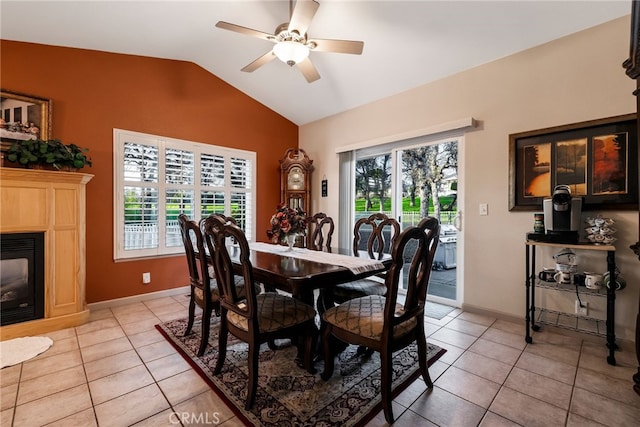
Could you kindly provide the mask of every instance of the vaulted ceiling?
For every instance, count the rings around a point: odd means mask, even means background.
[[[272,49],[272,42],[216,28],[216,21],[226,21],[272,34],[277,26],[289,20],[289,1],[92,1],[21,1],[1,0],[0,5],[0,36],[4,39],[187,61],[195,63],[297,124],[302,125],[430,82],[628,14],[631,10],[631,0],[585,1],[436,1],[318,0],[320,6],[307,32],[311,38],[362,40],[365,47],[361,56],[311,51],[310,58],[322,78],[309,84],[299,71],[277,60],[272,61],[251,73],[240,72],[241,68]]]

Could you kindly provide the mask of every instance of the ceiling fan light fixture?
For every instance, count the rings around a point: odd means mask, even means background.
[[[283,62],[291,66],[292,66],[302,61],[308,57],[309,53],[309,48],[300,42],[292,41],[280,41],[273,48],[274,54]]]

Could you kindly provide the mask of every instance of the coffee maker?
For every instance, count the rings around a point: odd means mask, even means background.
[[[547,241],[559,243],[565,243],[574,244],[578,242],[580,221],[582,204],[582,199],[578,197],[572,197],[569,186],[565,185],[559,185],[555,187],[551,198],[545,198],[543,202],[544,220],[547,237]]]

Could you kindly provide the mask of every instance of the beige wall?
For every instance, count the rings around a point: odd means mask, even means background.
[[[312,210],[325,212],[338,218],[338,147],[406,133],[471,116],[480,121],[479,128],[466,134],[460,173],[464,177],[463,214],[464,239],[463,268],[463,304],[524,318],[524,243],[525,233],[533,228],[532,212],[509,212],[508,207],[508,134],[635,112],[634,82],[626,76],[621,65],[628,55],[630,17],[624,17],[605,24],[374,103],[300,127],[300,147],[306,150],[315,164]],[[633,339],[640,284],[640,265],[628,248],[638,237],[638,212],[602,211],[603,215],[615,218],[617,231],[617,259],[622,272],[629,282],[627,289],[619,293],[616,302],[616,332],[620,338]],[[555,292],[543,302],[573,311],[574,294]],[[604,257],[591,257],[581,253],[579,257],[580,268],[586,271],[588,264],[605,271]],[[592,302],[594,317],[604,317],[604,298]],[[320,180],[325,174],[329,182],[329,197],[320,198]],[[489,203],[489,216],[478,216],[478,203]],[[545,257],[545,265],[550,265],[551,250]]]

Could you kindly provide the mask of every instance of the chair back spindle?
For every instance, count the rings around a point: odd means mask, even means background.
[[[397,220],[382,213],[375,213],[368,217],[359,219],[354,226],[354,230],[353,247],[354,255],[358,256],[358,252],[361,247],[360,241],[370,229],[370,233],[366,241],[366,249],[370,258],[381,260],[386,251],[390,251],[395,238],[400,232],[400,226]],[[390,236],[387,244],[386,234]]]
[[[435,254],[439,240],[440,225],[437,219],[432,217],[423,218],[415,227],[410,227],[404,230],[395,241],[392,250],[392,265],[387,274],[386,280],[387,294],[386,309],[391,312],[385,313],[385,320],[393,324],[401,323],[406,318],[418,315],[422,317],[426,300],[427,290]],[[404,306],[404,315],[398,318],[394,314],[400,280],[399,279],[402,269],[407,278],[407,285]],[[411,244],[411,248],[415,247],[415,251],[410,258],[410,262],[406,262],[405,251],[411,242],[416,242]]]
[[[213,263],[217,281],[221,290],[221,304],[222,308],[232,311],[248,319],[250,325],[256,326],[255,322],[256,289],[254,282],[252,265],[249,258],[250,250],[244,232],[233,222],[226,222],[222,217],[208,217],[202,226],[206,242],[214,252]],[[236,280],[236,274],[229,250],[236,251],[242,268],[238,275],[241,276],[245,285],[243,294],[237,293]],[[230,249],[227,244],[230,239],[238,246]]]
[[[307,247],[308,249],[320,251],[326,248],[329,252],[331,248],[332,237],[334,230],[334,224],[333,219],[325,214],[320,212],[312,216],[309,220],[308,242]]]

